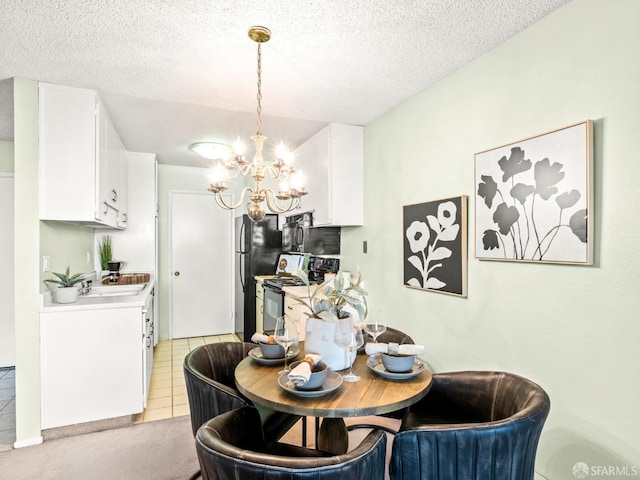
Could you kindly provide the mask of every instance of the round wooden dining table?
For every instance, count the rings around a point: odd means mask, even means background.
[[[324,395],[315,397],[302,397],[288,391],[279,385],[278,381],[283,365],[264,365],[248,357],[242,360],[235,369],[235,382],[240,392],[255,403],[277,411],[299,415],[323,418],[318,434],[317,449],[337,454],[346,453],[348,446],[348,432],[343,418],[384,414],[410,406],[425,396],[431,387],[432,375],[426,368],[420,373],[410,378],[402,379],[388,379],[376,373],[367,365],[368,355],[362,353],[357,355],[353,367],[353,372],[362,378],[357,382],[344,382],[336,389]],[[301,358],[305,355],[301,353],[297,358]]]

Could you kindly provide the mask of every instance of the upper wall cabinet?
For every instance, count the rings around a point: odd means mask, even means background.
[[[94,91],[41,83],[39,89],[40,163],[40,219],[45,220],[59,220],[99,227],[125,228],[127,223],[126,186],[121,184],[126,177],[126,153],[121,141],[105,109]]]
[[[305,174],[308,195],[301,199],[301,210],[314,212],[314,226],[355,226],[363,224],[363,176],[364,138],[363,127],[350,125],[330,124],[308,140],[295,151],[295,162]]]

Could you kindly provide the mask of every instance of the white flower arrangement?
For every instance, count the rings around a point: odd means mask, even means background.
[[[355,273],[350,272],[348,277],[342,272],[338,272],[335,277],[327,280],[316,286],[311,286],[307,274],[300,269],[295,273],[302,279],[309,292],[308,299],[295,298],[307,309],[310,317],[336,323],[350,314],[343,309],[348,305],[354,308],[362,321],[366,316],[367,312],[366,291],[362,285],[363,277],[358,268]]]

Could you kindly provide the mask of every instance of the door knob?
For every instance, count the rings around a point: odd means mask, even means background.
[[[181,272],[178,271],[174,272],[174,276],[178,277],[179,275],[180,277],[180,273]]]

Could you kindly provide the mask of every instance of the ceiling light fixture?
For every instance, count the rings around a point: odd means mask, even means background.
[[[269,29],[259,26],[249,28],[248,35],[253,41],[258,42],[257,57],[257,130],[255,135],[251,137],[255,145],[255,153],[252,163],[245,160],[243,148],[239,142],[234,145],[233,154],[223,159],[213,168],[210,186],[207,190],[214,194],[217,204],[222,208],[231,210],[240,207],[244,202],[247,195],[251,202],[248,207],[248,215],[252,220],[257,222],[263,219],[265,215],[265,208],[261,205],[263,201],[272,213],[285,213],[298,207],[302,196],[307,194],[302,183],[302,178],[292,167],[292,156],[282,144],[276,151],[276,156],[274,161],[270,163],[265,162],[263,158],[263,146],[268,137],[262,136],[261,102],[262,98],[261,83],[261,45],[271,39],[271,33]],[[254,187],[245,187],[242,191],[239,202],[234,205],[227,204],[221,194],[230,187],[224,180],[249,175],[253,178]],[[271,177],[282,181],[277,192],[261,186],[267,172]]]
[[[232,147],[226,144],[215,142],[199,142],[189,145],[188,149],[196,153],[205,158],[212,160],[220,160],[229,157],[232,153]]]

